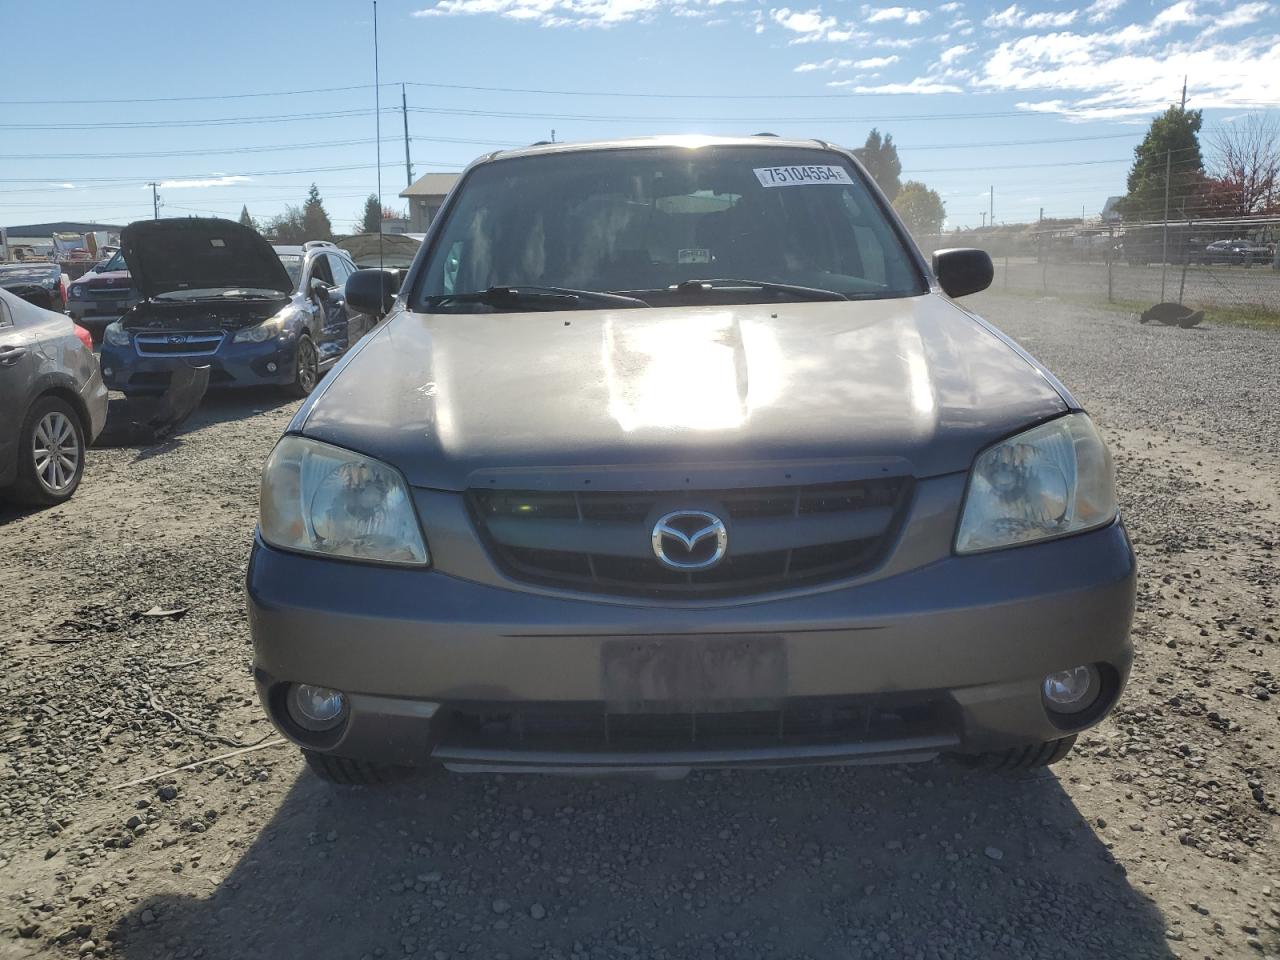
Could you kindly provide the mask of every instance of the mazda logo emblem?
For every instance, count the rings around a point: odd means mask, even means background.
[[[680,510],[667,513],[658,519],[652,531],[652,549],[659,562],[671,569],[681,571],[705,570],[717,565],[725,556],[728,538],[726,526],[720,518],[710,512],[694,510]]]

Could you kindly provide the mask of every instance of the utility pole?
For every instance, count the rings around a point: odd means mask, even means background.
[[[1164,203],[1164,213],[1162,233],[1162,263],[1161,286],[1161,302],[1165,302],[1165,293],[1168,258],[1168,225],[1171,170],[1171,148],[1166,154],[1166,179]]]
[[[551,130],[551,142],[554,143],[556,142],[556,135],[555,130],[553,127]]]
[[[409,133],[407,115],[407,101],[405,91],[405,84],[402,82],[402,111],[404,138],[405,161],[407,186],[411,187],[413,183],[413,174],[410,156]]]
[[[987,218],[987,211],[981,211],[980,216],[982,217],[982,221],[981,226],[985,229]]]
[[[989,221],[994,228],[994,185],[990,185],[989,212]]]
[[[1181,111],[1185,113],[1187,96],[1187,75],[1184,75],[1184,82],[1182,90],[1181,105]]]
[[[158,220],[158,211],[160,203],[157,190],[158,190],[158,182],[150,182],[146,184],[152,188],[153,196],[153,219]]]

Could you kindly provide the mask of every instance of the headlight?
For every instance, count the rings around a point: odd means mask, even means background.
[[[81,285],[75,285],[71,287],[71,294],[74,298],[78,299],[81,297],[83,289]]]
[[[124,330],[118,320],[107,325],[104,331],[104,338],[107,343],[114,346],[128,346],[130,343],[130,335],[128,331]]]
[[[265,467],[261,489],[260,530],[264,540],[275,547],[351,559],[413,565],[428,565],[429,557],[405,481],[395,469],[374,459],[337,447],[293,435],[284,437],[273,450]]]
[[[276,315],[269,319],[253,326],[243,328],[235,333],[232,339],[234,343],[245,342],[261,343],[279,336],[283,330],[286,314],[282,313]]]
[[[1082,413],[1065,416],[998,443],[979,454],[973,466],[956,541],[956,553],[970,553],[1016,545],[1096,528],[1111,522],[1117,514],[1113,469],[1109,452],[1089,418]]]

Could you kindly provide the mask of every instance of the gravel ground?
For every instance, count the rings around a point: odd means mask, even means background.
[[[1280,857],[1274,823],[1280,778],[1280,626],[1276,621],[1277,480],[1280,476],[1280,336],[1232,328],[1148,329],[1123,316],[1040,300],[984,295],[972,304],[1024,343],[1077,392],[1113,441],[1125,513],[1141,560],[1134,677],[1119,709],[1052,772],[1020,779],[977,774],[945,764],[694,775],[680,782],[432,775],[388,790],[332,790],[307,773],[293,749],[278,746],[253,697],[240,586],[254,516],[259,465],[294,408],[267,395],[210,400],[177,440],[150,450],[93,450],[84,487],[67,506],[26,515],[0,505],[0,573],[7,613],[0,641],[0,745],[0,956],[225,957],[627,958],[902,957],[1224,957],[1280,955]],[[180,772],[165,771],[257,744],[257,749]]]

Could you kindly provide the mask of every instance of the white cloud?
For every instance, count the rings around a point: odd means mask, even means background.
[[[907,49],[916,45],[920,42],[921,38],[917,37],[903,38],[905,37],[877,37],[871,42],[874,46],[883,48],[894,49]]]
[[[822,61],[804,63],[794,68],[794,72],[801,73],[850,69],[867,70],[872,70],[891,65],[899,61],[900,57],[895,55],[884,57],[875,57],[856,60],[844,58],[829,58]]]
[[[962,4],[957,2],[947,2],[938,6],[938,11],[944,13],[952,13],[962,8]]]
[[[1179,24],[1188,24],[1193,23],[1198,19],[1195,13],[1195,0],[1180,0],[1162,11],[1152,20],[1152,26],[1157,29],[1165,28]]]
[[[939,56],[939,64],[948,65],[972,52],[976,49],[974,45],[970,44],[961,44],[944,49]]]
[[[74,183],[66,182],[60,182],[56,183],[49,183],[48,186],[61,189],[76,189],[76,185]]]
[[[1237,27],[1256,22],[1271,10],[1271,4],[1262,2],[1239,4],[1231,9],[1212,17],[1212,22],[1204,31],[1205,35],[1210,35]]]
[[[805,11],[794,11],[789,8],[772,9],[769,14],[773,21],[784,29],[800,35],[795,42],[808,42],[822,39],[838,25],[834,17],[824,16],[819,8]]]
[[[495,15],[515,20],[535,22],[542,26],[611,27],[625,22],[649,20],[664,4],[663,0],[439,0],[434,6],[414,11],[412,15],[418,17],[471,15]]]
[[[158,189],[173,189],[202,188],[227,186],[250,181],[251,177],[240,175],[215,175],[207,178],[175,179],[158,183]]]
[[[898,6],[883,8],[864,7],[863,12],[865,19],[869,23],[900,21],[908,25],[916,25],[921,23],[930,16],[927,10],[909,8]]]
[[[832,87],[846,88],[857,94],[914,94],[918,95],[933,94],[958,93],[963,92],[961,88],[952,84],[944,83],[929,77],[917,77],[906,83],[888,83],[876,85],[863,85],[855,80],[833,81],[827,84]]]
[[[1254,37],[1227,43],[1169,43],[1152,47],[1155,30],[1132,24],[1122,30],[1091,34],[1058,33],[1030,36],[1000,43],[988,58],[975,82],[979,88],[1022,91],[1051,91],[1058,96],[1051,100],[1022,102],[1017,106],[1030,111],[1062,114],[1070,119],[1113,119],[1145,115],[1164,109],[1180,92],[1184,75],[1194,77],[1189,106],[1196,108],[1267,106],[1280,102],[1280,37]],[[1078,91],[1086,96],[1074,100],[1062,97],[1062,91]]]
[[[1036,29],[1064,27],[1070,25],[1078,15],[1078,11],[1073,9],[1068,11],[1032,13],[1024,10],[1015,3],[1000,11],[991,14],[982,22],[985,27],[996,29],[1010,29],[1015,28]]]
[[[1108,19],[1123,6],[1126,0],[1096,0],[1085,10],[1090,23],[1099,23],[1104,22]]]

